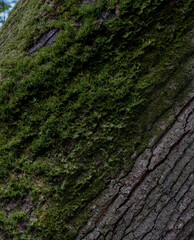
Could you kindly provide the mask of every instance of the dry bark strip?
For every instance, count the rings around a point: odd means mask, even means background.
[[[29,56],[33,54],[36,51],[41,48],[45,46],[49,46],[53,44],[57,37],[58,33],[58,29],[51,29],[48,33],[44,34],[35,45],[28,50],[28,54]]]
[[[194,171],[194,110],[194,100],[191,96],[182,108],[178,112],[174,122],[155,144],[151,147],[146,149],[136,160],[132,170],[126,176],[122,176],[117,179],[112,180],[110,184],[99,199],[95,201],[91,208],[92,217],[88,223],[79,233],[76,240],[172,240],[185,240],[193,239],[194,236],[192,232],[194,228],[194,187],[193,183]]]

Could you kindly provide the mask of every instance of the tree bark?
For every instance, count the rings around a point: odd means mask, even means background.
[[[175,119],[169,127],[167,124],[165,133],[161,136],[153,146],[146,149],[140,156],[136,158],[133,168],[128,174],[112,180],[110,184],[99,199],[95,201],[93,206],[91,207],[92,217],[87,225],[80,231],[79,235],[76,239],[82,239],[86,240],[99,239],[127,240],[131,239],[136,240],[148,240],[155,239],[172,240],[193,239],[194,194],[193,185],[193,179],[194,161],[193,154],[194,150],[193,139],[194,113],[193,114],[194,102],[191,96],[187,98],[183,107],[178,109]],[[160,126],[161,123],[156,123]]]

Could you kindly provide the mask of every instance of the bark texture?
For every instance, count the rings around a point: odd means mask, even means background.
[[[117,179],[113,180],[99,201],[91,207],[93,216],[88,224],[80,233],[76,239],[90,240],[94,239],[111,240],[174,240],[193,239],[194,219],[194,187],[193,183],[194,163],[194,147],[193,143],[194,117],[194,102],[192,98],[187,101],[183,108],[179,109],[174,122],[160,138],[152,148],[147,148],[135,161],[133,168],[130,173]],[[104,205],[104,208],[99,211],[98,207]]]

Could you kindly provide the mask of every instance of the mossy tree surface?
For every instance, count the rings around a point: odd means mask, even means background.
[[[110,180],[122,170],[129,171],[133,163],[131,156],[135,151],[137,155],[144,150],[150,139],[150,130],[155,120],[179,98],[179,94],[191,81],[188,63],[194,51],[187,37],[193,26],[192,0],[171,2],[166,0],[145,1],[135,0],[124,0],[119,2],[112,0],[100,0],[92,3],[84,4],[77,0],[50,1],[36,0],[19,0],[0,32],[0,209],[0,235],[9,239],[74,239],[80,227],[86,223],[89,216],[87,209],[88,204],[100,194]],[[28,57],[28,50],[39,41],[42,35],[55,28],[59,29],[58,36],[53,46],[45,46]],[[21,202],[30,197],[31,201],[33,216],[23,210]],[[8,218],[6,214],[6,205],[16,204]],[[115,10],[118,3],[120,15],[115,17]]]

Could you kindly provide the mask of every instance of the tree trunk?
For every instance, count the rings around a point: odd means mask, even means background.
[[[188,240],[194,239],[193,231],[194,227],[193,155],[193,128],[194,124],[193,77],[194,72],[193,51],[194,42],[192,1],[130,1],[66,0],[62,2],[57,0],[19,0],[12,12],[0,31],[0,239],[128,240]]]

